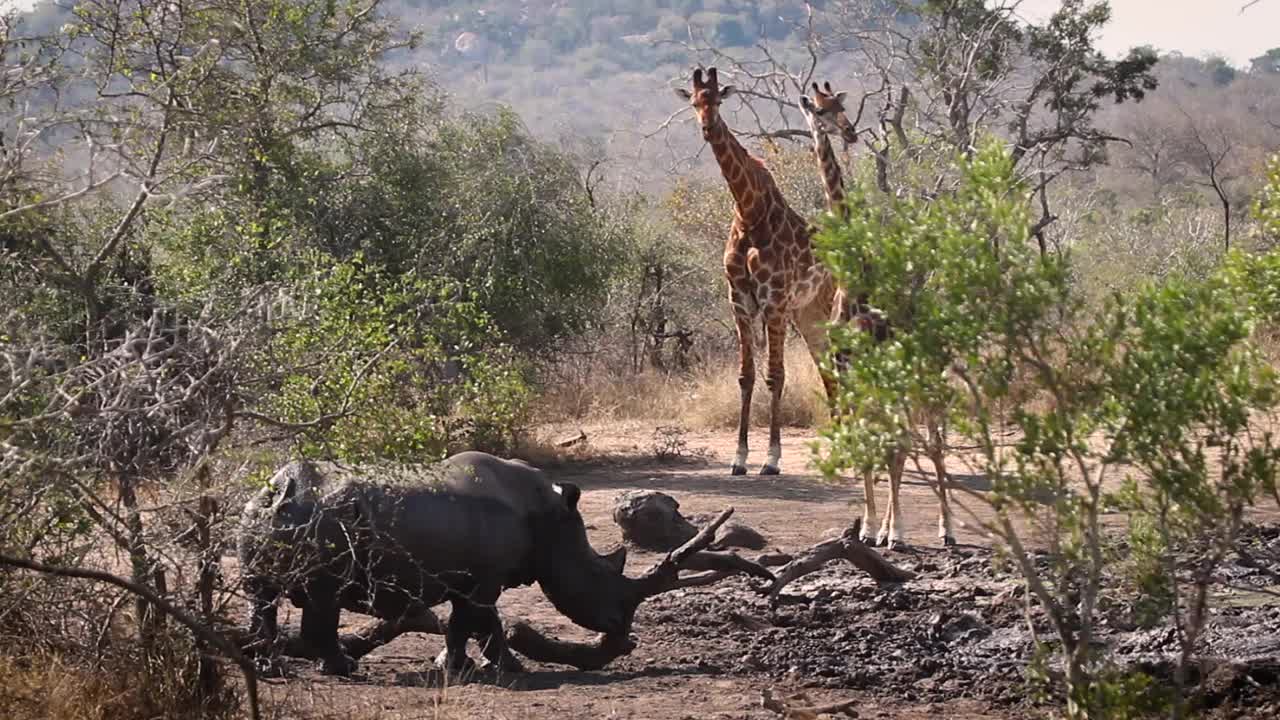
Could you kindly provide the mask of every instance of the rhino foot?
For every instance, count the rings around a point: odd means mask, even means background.
[[[339,651],[339,652],[320,659],[318,663],[318,669],[322,674],[335,675],[345,677],[349,676],[354,673],[358,666],[357,662],[349,656]]]
[[[486,658],[479,664],[478,669],[485,672],[492,672],[501,674],[510,673],[524,673],[525,669],[522,663],[513,655],[507,652],[499,661],[495,662]]]
[[[271,657],[261,655],[254,659],[255,670],[258,676],[264,678],[288,678],[290,674],[286,663],[279,656]]]
[[[452,677],[468,677],[475,674],[477,670],[476,663],[464,653],[451,654],[447,649],[441,651],[435,660],[436,666],[447,673]]]

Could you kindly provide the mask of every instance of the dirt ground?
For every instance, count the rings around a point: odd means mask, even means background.
[[[918,573],[917,579],[898,586],[878,586],[846,564],[835,563],[789,587],[775,608],[743,579],[670,593],[642,605],[635,622],[638,650],[597,672],[583,672],[529,662],[527,674],[443,684],[430,662],[443,647],[443,637],[412,634],[402,637],[362,659],[359,674],[347,680],[318,675],[304,660],[291,661],[295,677],[266,685],[266,701],[276,717],[413,719],[420,718],[777,718],[760,706],[762,688],[781,695],[803,691],[814,704],[854,699],[861,718],[1024,718],[1049,716],[1051,706],[1035,703],[1022,676],[1032,649],[1018,581],[996,571],[983,536],[958,517],[956,549],[936,545],[936,499],[918,470],[910,467],[902,491],[907,549],[885,553],[888,560]],[[593,543],[601,552],[622,541],[610,514],[616,494],[630,488],[658,489],[675,496],[687,517],[735,507],[734,519],[761,531],[779,551],[797,552],[848,526],[861,510],[861,483],[826,484],[810,464],[812,431],[785,432],[782,476],[728,475],[735,442],[731,433],[672,433],[637,424],[587,429],[590,455],[605,458],[548,469],[555,479],[578,483],[584,491],[580,505]],[[1235,659],[1280,658],[1280,605],[1246,593],[1227,598],[1212,624],[1208,652]],[[1222,667],[1213,718],[1280,718],[1280,669],[1245,669]],[[505,620],[525,619],[546,633],[567,639],[588,640],[592,637],[557,614],[535,587],[505,592],[499,604]],[[1152,659],[1173,648],[1168,634],[1121,626],[1106,628],[1102,641],[1130,660]],[[1280,521],[1272,514],[1259,517],[1258,542],[1280,546]],[[1265,586],[1265,576],[1235,565],[1227,569],[1236,584]],[[632,549],[627,568],[634,574],[656,562],[659,556]],[[981,491],[981,479],[959,464],[951,468],[955,479]],[[346,614],[343,625],[352,630],[369,619]],[[281,621],[296,625],[299,614],[285,605]],[[655,458],[655,450],[676,451],[677,457]],[[888,489],[879,485],[882,512]],[[764,459],[761,446],[752,461]]]

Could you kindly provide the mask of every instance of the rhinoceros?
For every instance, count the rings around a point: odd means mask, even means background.
[[[504,588],[537,583],[556,609],[578,625],[614,637],[627,637],[637,605],[656,590],[624,575],[625,548],[604,556],[591,548],[578,507],[580,488],[568,483],[553,483],[529,463],[466,451],[420,471],[410,481],[328,480],[309,462],[286,464],[247,505],[241,519],[239,550],[245,586],[252,600],[250,633],[257,644],[273,645],[278,632],[275,604],[282,595],[302,609],[302,640],[325,673],[350,674],[356,662],[344,653],[338,638],[339,612],[344,609],[392,621],[411,617],[447,600],[452,603],[443,661],[452,670],[467,664],[466,645],[469,636],[483,640],[483,658],[504,670],[518,670],[521,664],[508,650],[495,604]]]

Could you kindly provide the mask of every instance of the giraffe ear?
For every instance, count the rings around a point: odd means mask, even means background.
[[[693,94],[688,90],[684,88],[675,88],[674,91],[677,97],[687,101],[691,100]]]
[[[721,99],[726,98],[736,93],[736,89],[733,85],[728,85],[720,88],[720,95]]]
[[[817,109],[810,98],[806,95],[801,95],[799,99],[799,103],[803,111],[808,114],[816,114]]]
[[[843,102],[847,96],[847,92],[842,91],[835,94],[834,99],[838,102],[843,103]]]

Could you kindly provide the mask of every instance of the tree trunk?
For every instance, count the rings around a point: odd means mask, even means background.
[[[167,592],[164,573],[151,559],[146,540],[136,493],[135,478],[123,473],[118,476],[119,498],[126,511],[125,516],[131,571],[131,581],[137,585],[154,589],[162,598]],[[138,596],[135,600],[135,610],[140,642],[146,647],[151,644],[162,624],[163,617],[154,611],[150,604],[145,598]]]
[[[214,622],[213,613],[214,606],[213,602],[214,588],[218,572],[219,554],[212,541],[211,525],[217,509],[217,503],[209,494],[209,473],[207,464],[202,464],[198,472],[199,485],[201,490],[195,522],[197,536],[200,567],[197,582],[197,593],[202,621],[211,626]],[[199,665],[199,679],[201,691],[206,698],[211,698],[216,694],[220,681],[216,664],[206,643],[196,639],[200,650]]]

